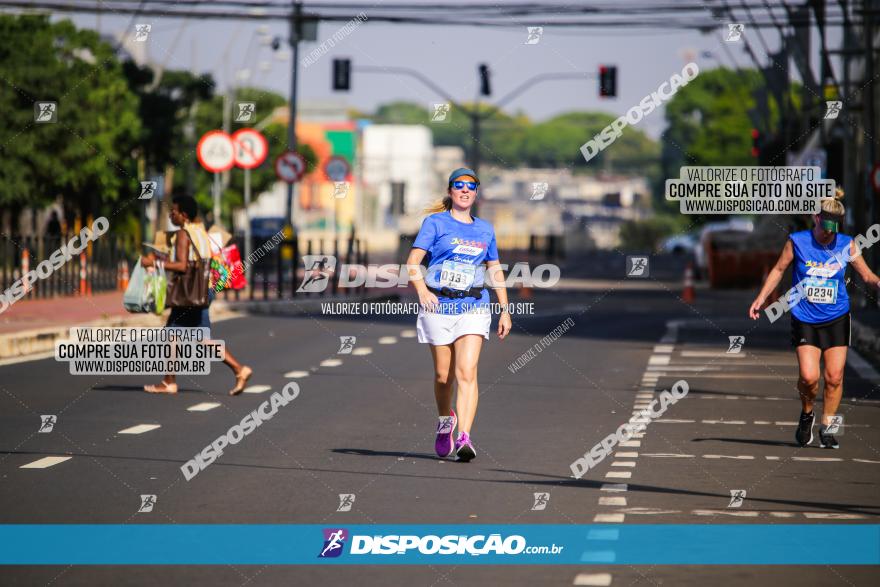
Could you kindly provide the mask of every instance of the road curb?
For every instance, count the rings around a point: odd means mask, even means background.
[[[852,337],[851,346],[857,350],[862,356],[876,368],[880,371],[880,332],[860,322],[855,319],[851,319]]]

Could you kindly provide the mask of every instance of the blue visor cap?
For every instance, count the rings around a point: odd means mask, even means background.
[[[466,168],[458,168],[451,173],[449,177],[448,183],[450,184],[460,177],[466,176],[470,176],[475,179],[477,184],[480,184],[479,179],[474,171],[470,169]]]

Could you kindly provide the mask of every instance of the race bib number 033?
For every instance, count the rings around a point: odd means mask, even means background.
[[[444,261],[441,268],[440,277],[440,286],[458,290],[466,290],[471,288],[475,280],[476,266],[464,263],[452,261]]]
[[[836,281],[829,281],[812,279],[808,279],[805,284],[804,291],[808,301],[817,304],[835,304],[837,296]]]

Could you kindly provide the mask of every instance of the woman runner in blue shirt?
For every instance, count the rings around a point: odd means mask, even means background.
[[[861,249],[853,238],[839,232],[846,209],[838,200],[843,198],[843,191],[838,189],[835,198],[823,200],[820,214],[814,216],[814,228],[791,234],[779,258],[749,310],[749,316],[756,320],[767,298],[779,283],[787,267],[794,261],[793,280],[797,292],[787,301],[791,307],[791,343],[796,349],[799,366],[798,389],[803,406],[795,439],[801,447],[812,443],[814,422],[813,405],[819,389],[820,359],[825,360],[823,417],[819,429],[820,447],[838,449],[839,444],[832,432],[825,432],[837,410],[842,396],[843,377],[850,337],[850,306],[844,278],[847,264],[851,264],[865,283],[880,287],[880,278],[869,269],[860,253]]]
[[[508,302],[503,273],[500,267],[494,230],[491,224],[471,216],[470,211],[477,196],[478,178],[472,170],[460,167],[450,174],[447,195],[440,203],[428,210],[433,213],[425,219],[415,240],[407,261],[410,277],[417,291],[422,309],[418,315],[417,328],[419,343],[429,343],[434,363],[435,377],[434,388],[439,417],[435,441],[435,452],[443,458],[455,453],[458,460],[466,462],[477,456],[470,435],[478,403],[477,368],[483,339],[489,339],[491,317],[488,292],[483,285],[487,283],[495,289],[502,309],[497,330],[499,338],[504,339],[511,330],[512,322],[506,309]],[[452,410],[452,393],[453,373],[458,384],[457,413]],[[421,261],[427,257],[428,270],[422,280]],[[460,433],[453,444],[453,436],[456,422]]]

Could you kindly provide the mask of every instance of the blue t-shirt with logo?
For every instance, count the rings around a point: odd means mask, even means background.
[[[791,314],[801,322],[816,324],[831,321],[849,312],[850,305],[844,277],[852,241],[852,237],[838,233],[828,245],[823,245],[817,242],[811,230],[804,230],[789,235],[793,245],[794,258],[793,267],[793,284],[801,284],[801,292],[795,292],[789,299],[790,303],[798,294],[802,296],[799,302],[792,306]]]
[[[452,289],[463,290],[484,285],[485,270],[482,265],[486,261],[499,260],[494,229],[491,224],[476,217],[471,224],[454,219],[448,210],[430,215],[424,221],[412,246],[427,251],[427,264],[426,285],[440,290],[444,286]],[[460,314],[471,309],[489,306],[489,292],[485,288],[480,297],[450,298],[436,294],[440,303],[439,314]]]

